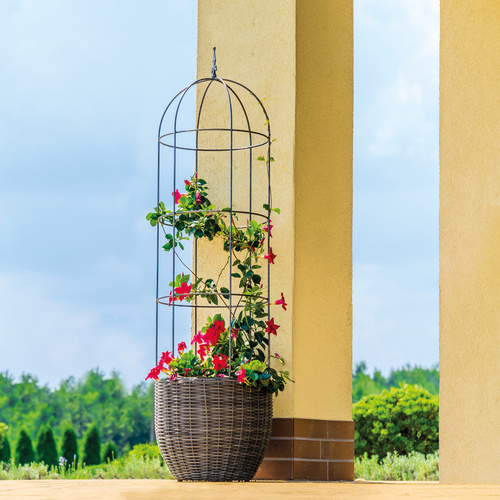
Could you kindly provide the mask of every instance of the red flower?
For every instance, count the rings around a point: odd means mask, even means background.
[[[177,379],[177,375],[176,373],[172,373],[174,374],[170,375],[170,380],[175,381]]]
[[[201,360],[204,361],[205,358],[207,354],[206,347],[205,345],[200,345],[198,348],[197,352]]]
[[[246,370],[240,367],[240,368],[237,372],[236,370],[236,374],[238,378],[238,382],[243,383],[245,382],[246,376]]]
[[[274,318],[271,318],[271,320],[265,322],[267,326],[266,331],[266,333],[272,334],[276,336],[277,334],[277,329],[281,326],[274,323]]]
[[[225,330],[225,326],[224,321],[216,320],[213,324],[208,327],[206,333],[202,337],[204,343],[206,344],[215,346],[219,340],[220,336]]]
[[[186,378],[188,375],[189,371],[191,371],[191,369],[187,368],[185,368],[184,375]]]
[[[282,292],[281,294],[281,299],[280,299],[273,303],[273,305],[282,305],[283,309],[286,310],[287,303],[286,305],[285,300]]]
[[[201,332],[198,332],[193,338],[191,342],[191,345],[195,343],[202,344],[203,342],[203,340]]]
[[[220,333],[224,332],[225,328],[225,324],[223,320],[217,320],[215,321],[214,321],[213,325],[218,333]]]
[[[191,294],[192,285],[187,285],[187,283],[186,282],[182,282],[181,286],[176,288],[174,288],[175,293],[180,297],[177,298],[176,296],[175,300],[177,300],[181,301],[185,299],[189,298],[190,292]]]
[[[160,372],[161,372],[161,367],[158,365],[151,370],[145,380],[151,379],[156,380],[158,380]]]
[[[172,194],[174,196],[174,200],[175,204],[178,204],[179,200],[184,194],[181,194],[177,188],[174,193],[173,191]]]
[[[268,260],[270,264],[274,264],[274,260],[276,257],[272,250],[272,247],[270,247],[269,254],[265,255],[264,258]]]
[[[170,291],[168,306],[169,304],[169,307],[172,303],[174,299],[172,295],[172,291]]]
[[[226,367],[228,358],[226,355],[221,354],[220,356],[215,355],[213,359],[214,367],[216,371],[218,371]]]
[[[263,228],[265,232],[268,232],[269,236],[272,237],[271,231],[274,226],[272,225],[271,224],[271,219],[268,224]]]
[[[184,180],[185,185],[188,186],[191,184],[190,181],[186,180]]]
[[[166,352],[163,352],[159,362],[159,364],[160,368],[162,364],[166,364],[168,368],[170,364],[174,357],[170,351],[169,353],[168,349]]]
[[[180,342],[178,345],[178,351],[181,355],[187,347],[185,343],[186,342]]]
[[[196,201],[197,204],[201,204],[202,202],[202,197],[200,193],[198,192],[197,192],[195,197]]]

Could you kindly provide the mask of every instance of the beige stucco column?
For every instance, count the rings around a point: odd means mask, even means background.
[[[441,383],[440,392],[440,476],[443,483],[500,483],[500,160],[500,2],[489,0],[441,0],[440,105],[440,356]]]
[[[217,47],[218,76],[240,81],[262,98],[270,116],[273,138],[273,202],[283,213],[273,218],[273,250],[278,256],[273,271],[271,295],[277,298],[283,292],[289,306],[287,312],[277,310],[276,317],[281,329],[274,348],[284,356],[294,382],[275,401],[275,437],[259,477],[318,479],[353,479],[353,428],[351,408],[352,336],[352,180],[353,82],[353,22],[352,0],[198,0],[198,78],[210,76],[213,46]]]

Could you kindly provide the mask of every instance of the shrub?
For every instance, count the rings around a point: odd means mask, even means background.
[[[50,468],[58,465],[58,454],[56,445],[52,429],[49,425],[45,425],[40,428],[37,441],[37,457],[39,462],[42,462]]]
[[[22,465],[26,464],[30,464],[35,461],[35,455],[31,439],[25,429],[22,429],[21,431],[16,445],[15,458],[16,463]]]
[[[103,463],[107,463],[112,461],[116,459],[118,455],[117,449],[116,445],[112,442],[108,442],[104,451],[103,456]]]
[[[163,462],[160,451],[156,443],[148,443],[144,444],[139,444],[134,446],[134,448],[127,454],[131,457],[145,458],[154,459],[156,458]]]
[[[6,424],[1,422],[0,423],[0,449],[2,446],[3,441],[6,436],[6,433],[8,428]]]
[[[0,462],[9,463],[11,459],[11,449],[9,441],[7,437],[8,436],[5,436],[2,444],[0,447]]]
[[[97,465],[101,463],[100,450],[101,446],[100,441],[100,437],[99,432],[96,425],[92,425],[85,435],[83,462],[88,466],[91,465]]]
[[[412,451],[408,456],[398,456],[398,453],[389,454],[379,462],[379,458],[376,454],[369,458],[366,454],[355,459],[355,477],[371,481],[439,481],[439,457],[437,452],[426,456]]]
[[[72,427],[67,427],[64,431],[62,441],[61,456],[65,458],[66,462],[66,467],[70,467],[78,464],[78,451],[77,436],[75,431]]]
[[[355,456],[362,456],[365,452],[369,456],[376,455],[383,457],[390,453],[396,452],[400,455],[407,455],[413,451],[428,455],[438,450],[439,405],[438,396],[433,396],[427,391],[416,386],[402,385],[402,387],[385,390],[379,395],[366,396],[353,406],[353,419],[355,423]]]

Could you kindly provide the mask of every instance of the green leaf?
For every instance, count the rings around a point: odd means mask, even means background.
[[[267,160],[263,157],[265,156],[259,156],[258,158],[257,156],[257,161],[265,161]]]

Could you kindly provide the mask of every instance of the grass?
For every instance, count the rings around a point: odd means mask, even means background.
[[[27,465],[17,465],[12,461],[8,463],[0,463],[0,480],[33,479],[172,479],[172,475],[165,466],[156,446],[148,445],[139,445],[125,456],[105,464],[90,466],[79,466],[70,468],[58,467],[50,468],[42,463],[34,463]],[[389,454],[381,460],[375,455],[371,457],[365,455],[355,459],[355,477],[366,480],[381,481],[439,481],[439,457],[438,453],[426,455],[414,452],[406,456],[400,456],[396,453]]]
[[[90,466],[79,466],[66,469],[58,466],[51,469],[43,463],[34,463],[27,465],[17,465],[13,462],[0,464],[0,480],[33,479],[172,479],[172,475],[164,465],[161,458],[152,458],[140,456],[129,455],[115,460],[106,464]]]
[[[355,478],[360,478],[365,480],[382,481],[439,481],[439,456],[437,452],[426,456],[419,453],[413,452],[406,456],[400,456],[396,453],[390,453],[380,461],[377,455],[370,457],[366,455],[355,458]]]

